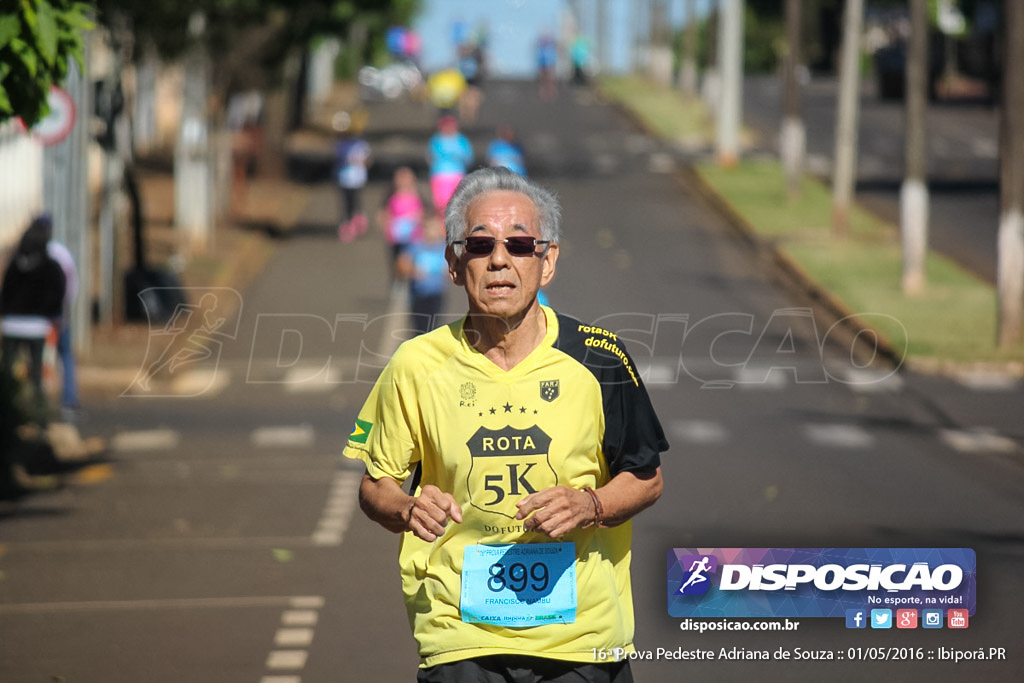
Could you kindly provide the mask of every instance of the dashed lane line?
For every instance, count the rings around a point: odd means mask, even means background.
[[[281,614],[280,626],[275,633],[273,645],[275,649],[270,651],[265,662],[265,667],[270,673],[261,677],[260,683],[301,683],[301,677],[296,673],[304,668],[308,658],[308,649],[312,644],[315,633],[315,627],[319,620],[319,610],[324,606],[324,599],[319,596],[303,596],[290,600],[287,609]]]
[[[355,508],[359,485],[363,473],[352,470],[343,470],[336,473],[328,501],[316,528],[311,537],[311,542],[316,546],[333,546],[340,545],[350,523]]]

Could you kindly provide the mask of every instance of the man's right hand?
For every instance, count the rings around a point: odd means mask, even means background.
[[[451,494],[444,492],[432,485],[425,485],[422,489],[419,496],[412,498],[408,511],[407,526],[418,538],[431,543],[443,534],[449,519],[457,523],[462,523],[462,510]]]

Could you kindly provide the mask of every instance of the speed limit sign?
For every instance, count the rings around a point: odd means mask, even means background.
[[[76,120],[76,107],[73,99],[68,92],[53,85],[48,96],[48,102],[50,109],[50,113],[31,128],[31,134],[44,145],[49,146],[60,144],[70,133]]]

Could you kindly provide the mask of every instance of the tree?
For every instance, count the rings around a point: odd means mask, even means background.
[[[998,344],[1004,348],[1020,342],[1024,336],[1022,317],[1024,313],[1024,81],[1021,71],[1024,60],[1024,4],[1017,2],[1006,2],[1004,7],[1005,15],[1005,41],[1003,99],[1000,136],[1001,140],[1001,213],[998,237],[997,291],[998,299]]]
[[[926,178],[926,140],[925,120],[928,92],[928,15],[927,0],[910,0],[911,33],[909,40],[906,68],[905,126],[905,175],[900,194],[903,268],[902,285],[904,293],[911,295],[920,293],[925,287],[925,264],[928,247],[928,226],[929,202]]]
[[[863,0],[847,0],[844,14],[838,109],[835,145],[835,166],[833,172],[832,229],[835,236],[845,239],[849,228],[849,220],[856,177],[856,165],[860,74],[859,70],[860,38],[863,15]]]
[[[84,72],[84,33],[94,26],[90,16],[94,9],[88,4],[71,0],[2,0],[3,9],[0,13],[0,123],[17,117],[30,127],[50,113],[47,100],[51,87],[62,84],[67,74],[70,59],[77,62]]]
[[[784,70],[783,97],[783,116],[780,137],[780,148],[783,167],[785,173],[787,196],[791,199],[800,196],[803,174],[806,134],[801,108],[801,87],[798,74],[802,59],[802,31],[801,0],[786,0],[786,37],[783,60]]]
[[[687,96],[696,96],[698,87],[698,71],[697,60],[699,21],[696,0],[686,0],[686,21],[681,38],[680,78],[680,87]]]

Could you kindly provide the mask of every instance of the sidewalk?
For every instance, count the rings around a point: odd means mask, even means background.
[[[190,257],[179,276],[183,287],[191,288],[230,288],[241,292],[260,272],[274,251],[276,236],[286,235],[297,223],[309,200],[312,186],[289,180],[286,169],[288,156],[296,154],[333,154],[329,117],[338,109],[348,109],[356,104],[354,89],[342,83],[311,115],[307,126],[288,135],[283,149],[279,150],[281,174],[259,173],[247,180],[243,205],[218,220],[208,250]],[[151,330],[145,321],[110,325],[93,325],[89,352],[79,360],[79,382],[83,397],[117,395],[129,388],[137,377],[145,361]],[[164,267],[178,239],[174,226],[174,184],[173,169],[160,164],[142,164],[138,177],[143,204],[147,246],[147,262],[153,266]]]

